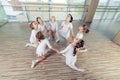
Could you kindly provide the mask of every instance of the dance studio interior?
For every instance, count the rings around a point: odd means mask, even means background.
[[[0,0],[0,80],[120,80],[120,0]],[[80,42],[83,40],[84,44],[81,48],[76,47],[78,42]],[[52,21],[56,23],[56,27],[52,27]],[[82,38],[77,37],[77,33],[82,34]],[[31,36],[33,35],[32,40],[34,37],[34,43],[31,42]]]

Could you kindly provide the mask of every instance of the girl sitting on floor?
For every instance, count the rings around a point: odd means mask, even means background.
[[[38,45],[36,51],[37,56],[38,56],[36,60],[32,60],[32,63],[31,68],[34,68],[37,63],[44,60],[46,57],[46,55],[48,51],[47,46],[49,49],[53,49],[52,50],[57,52],[58,54],[59,52],[59,51],[53,48],[50,44],[49,40],[45,38],[43,34],[41,34],[43,33],[39,31],[36,35],[36,37],[38,41]]]
[[[36,35],[38,31],[38,26],[36,22],[34,21],[33,20],[30,24],[30,28],[32,29],[30,37],[30,41],[29,39],[30,43],[28,43],[27,42],[26,47],[30,46],[35,47],[37,46]]]
[[[59,30],[59,36],[63,38],[67,43],[70,37],[70,32],[72,35],[71,36],[73,41],[74,37],[74,34],[72,20],[73,22],[73,18],[71,14],[68,14],[65,21],[63,22],[62,23]],[[57,41],[58,43],[60,41],[60,37]]]
[[[57,41],[58,39],[58,22],[57,24],[56,19],[54,15],[53,17],[52,15],[51,20],[49,23],[49,39],[50,39],[52,35],[52,39],[55,39],[55,37]]]
[[[84,48],[84,42],[83,37],[85,33],[86,35],[89,31],[89,30],[85,24],[83,24],[83,25],[79,27],[79,31],[76,36],[75,38],[79,39],[79,42],[76,44],[75,49],[78,48],[82,50],[80,51],[86,52],[87,50],[88,49]]]

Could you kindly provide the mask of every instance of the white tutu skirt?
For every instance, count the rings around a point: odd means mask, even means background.
[[[77,57],[78,56],[66,56],[66,64],[71,64],[76,63]]]
[[[36,53],[38,57],[42,56],[46,54],[47,54],[50,49],[46,49],[45,51],[37,51]]]
[[[70,34],[65,32],[61,30],[60,29],[59,34],[66,39],[68,39],[70,36]]]

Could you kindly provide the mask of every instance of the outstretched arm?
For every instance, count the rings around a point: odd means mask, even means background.
[[[60,52],[56,49],[51,46],[49,41],[47,40],[46,39],[47,46],[51,49],[59,54]]]
[[[62,53],[62,54],[67,52],[69,50],[69,46],[68,46],[63,50],[59,52]]]
[[[58,49],[53,48],[51,48],[51,49],[59,54],[61,53],[57,50]]]
[[[70,29],[72,36],[72,41],[74,38],[74,33],[73,29]]]

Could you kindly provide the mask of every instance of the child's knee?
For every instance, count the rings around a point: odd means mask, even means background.
[[[43,59],[47,58],[43,55],[43,56],[40,57]]]

